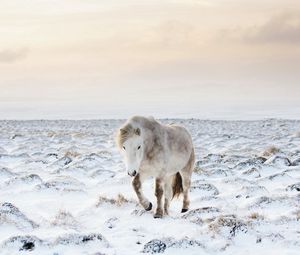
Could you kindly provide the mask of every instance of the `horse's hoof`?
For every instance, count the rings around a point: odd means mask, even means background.
[[[148,207],[144,210],[149,211],[152,209],[152,203],[150,202]]]
[[[181,213],[184,213],[188,211],[188,209],[183,208],[181,211]]]
[[[163,216],[164,215],[158,214],[154,214],[154,218],[162,218]]]

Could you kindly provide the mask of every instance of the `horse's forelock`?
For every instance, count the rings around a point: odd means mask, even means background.
[[[122,147],[124,143],[134,132],[134,130],[131,124],[129,123],[120,128],[117,136],[117,143],[120,148]]]

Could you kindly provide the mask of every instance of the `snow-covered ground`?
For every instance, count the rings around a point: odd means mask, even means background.
[[[300,121],[268,119],[259,121],[162,120],[167,123],[179,122],[188,128],[193,137],[196,151],[196,165],[192,180],[191,195],[191,208],[186,214],[180,214],[181,199],[171,201],[170,216],[155,220],[151,212],[145,212],[138,203],[131,185],[131,178],[127,175],[120,155],[115,147],[114,134],[122,120],[60,121],[0,121],[0,254],[124,254],[135,254],[160,252],[166,254],[264,254],[299,254],[300,246]],[[145,194],[155,203],[152,179],[145,182]]]

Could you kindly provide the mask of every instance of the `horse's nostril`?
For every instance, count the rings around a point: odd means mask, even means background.
[[[128,175],[133,176],[131,177],[136,176],[137,172],[135,170],[131,172],[128,172]]]

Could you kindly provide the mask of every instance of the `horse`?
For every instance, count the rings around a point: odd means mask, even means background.
[[[195,159],[194,148],[191,136],[187,130],[182,126],[174,124],[165,125],[156,120],[152,117],[133,116],[124,123],[118,130],[116,139],[117,145],[124,157],[127,173],[133,178],[132,183],[135,192],[140,203],[146,211],[152,210],[152,204],[144,195],[142,189],[142,183],[149,177],[155,177],[155,195],[157,199],[157,207],[153,218],[161,218],[165,215],[169,215],[169,208],[171,200],[183,193],[183,203],[181,212],[184,213],[188,211],[190,203],[189,196],[189,190],[191,183],[191,178],[194,167]],[[164,207],[163,204],[163,195],[164,197]]]

